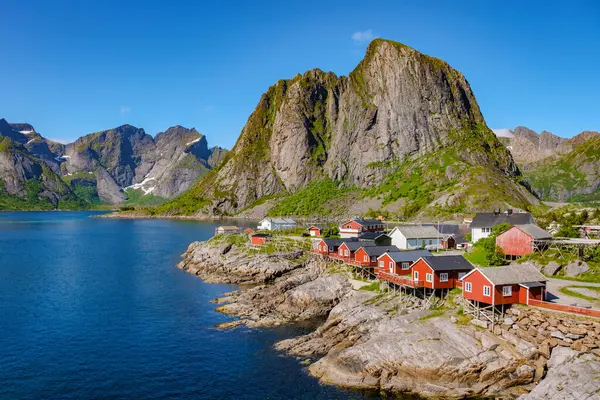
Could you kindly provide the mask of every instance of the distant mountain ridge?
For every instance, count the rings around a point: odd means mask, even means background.
[[[4,142],[0,175],[4,196],[11,196],[11,201],[19,203],[14,197],[25,197],[24,187],[30,179],[42,180],[41,196],[49,200],[48,208],[57,207],[65,193],[88,204],[101,202],[112,204],[124,203],[136,191],[135,197],[151,196],[168,199],[184,192],[201,176],[209,171],[223,158],[228,151],[219,147],[209,148],[205,136],[193,129],[176,126],[158,134],[154,138],[142,129],[127,125],[86,135],[69,144],[61,144],[43,138],[30,124],[20,123],[9,124],[6,120],[0,119],[0,139]],[[35,170],[47,169],[46,175],[52,173],[52,180],[62,181],[57,187],[47,187],[40,173],[33,173],[27,165],[31,164],[41,166]]]

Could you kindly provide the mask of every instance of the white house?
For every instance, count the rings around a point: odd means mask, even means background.
[[[397,226],[388,234],[392,239],[392,244],[402,250],[419,248],[424,246],[428,248],[441,248],[441,244],[442,236],[435,226],[406,226]]]
[[[259,222],[257,230],[280,230],[292,228],[296,228],[297,224],[294,220],[285,218],[265,218]]]
[[[470,227],[471,229],[471,242],[475,243],[482,238],[486,238],[491,234],[492,228],[499,224],[506,223],[510,224],[511,226],[518,225],[535,224],[533,217],[530,213],[513,213],[511,209],[504,212],[497,211],[492,213],[477,213],[473,219]]]

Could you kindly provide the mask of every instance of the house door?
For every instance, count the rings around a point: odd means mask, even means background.
[[[420,280],[419,279],[419,273],[418,271],[414,271],[414,276],[413,280],[416,281]]]

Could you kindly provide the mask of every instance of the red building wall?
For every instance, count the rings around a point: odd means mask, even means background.
[[[356,262],[370,262],[370,257],[363,248],[361,248],[355,252],[355,256],[354,258]],[[376,262],[372,264],[375,265],[378,263]]]
[[[513,227],[501,234],[496,239],[496,245],[500,247],[506,255],[517,256],[523,256],[533,252],[533,239],[527,234],[518,228],[517,227]]]
[[[493,284],[479,271],[477,270],[471,274],[463,279],[463,297],[467,299],[482,302],[488,304],[492,304],[492,300]],[[490,296],[483,296],[483,288],[485,285],[490,286]],[[471,283],[472,287],[472,292],[466,292],[465,287],[467,282]]]
[[[526,304],[527,292],[526,288],[524,288],[517,284],[510,285],[497,285],[494,289],[495,296],[494,301],[495,305],[521,303],[522,296],[525,300],[521,304]],[[512,296],[503,296],[503,286],[512,286]]]
[[[266,238],[264,237],[252,237],[251,239],[251,243],[254,245],[264,245],[266,242]]]
[[[352,229],[363,230],[362,226],[356,222],[354,221],[350,221],[342,225],[343,230],[344,229]]]
[[[378,264],[375,270],[376,275],[380,269],[381,270],[379,264],[382,260],[384,263],[383,272],[397,274],[397,266],[394,260],[386,254],[384,255],[378,259]],[[389,267],[391,262],[393,265],[391,272]]]
[[[321,232],[320,229],[316,228],[311,228],[310,230],[309,228],[309,233],[314,233],[314,236],[321,236]]]

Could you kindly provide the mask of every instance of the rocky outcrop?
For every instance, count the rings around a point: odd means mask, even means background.
[[[468,201],[471,185],[480,180],[494,183],[487,186],[499,193],[486,197],[485,202],[509,202],[506,193],[523,208],[536,201],[525,189],[515,184],[520,174],[510,155],[487,127],[468,82],[462,74],[441,60],[428,56],[400,43],[378,39],[371,43],[363,60],[346,78],[318,70],[312,70],[288,80],[281,80],[266,92],[249,118],[235,146],[221,166],[201,180],[196,187],[168,207],[169,212],[183,212],[177,204],[198,204],[197,212],[217,214],[233,214],[267,196],[295,193],[315,181],[326,179],[363,188],[379,185],[393,172],[404,171],[407,175],[396,180],[409,179],[412,170],[418,169],[426,181],[436,183],[432,191],[444,187],[444,192],[431,196],[430,202],[441,196],[450,208],[458,203],[474,208],[476,201]],[[430,166],[443,162],[437,169]]]
[[[598,398],[598,393],[600,393],[600,358],[593,354],[579,352],[566,347],[558,347],[553,352],[548,364],[548,370],[546,378],[528,394],[519,397],[519,400],[590,400]]]
[[[540,381],[540,387],[529,394],[548,393],[554,382],[562,383],[566,372],[557,366],[566,346],[586,354],[582,361],[597,363],[595,355],[600,322],[521,307],[510,310],[504,322],[484,329],[468,323],[464,316],[455,317],[456,309],[447,306],[446,311],[433,311],[427,308],[435,304],[410,296],[400,296],[352,289],[349,276],[321,258],[285,253],[272,254],[270,260],[279,257],[283,270],[268,264],[261,269],[247,253],[243,244],[212,243],[192,243],[179,267],[215,282],[267,282],[230,293],[215,302],[222,304],[216,310],[240,318],[222,325],[225,329],[242,324],[255,327],[326,318],[312,333],[278,342],[275,347],[309,363],[308,371],[324,382],[354,389],[365,389],[393,395],[412,394],[434,398],[467,398],[476,397],[515,398],[528,392]],[[301,262],[291,269],[287,262],[291,257]],[[584,384],[572,376],[578,388]],[[563,362],[573,362],[574,358]]]

